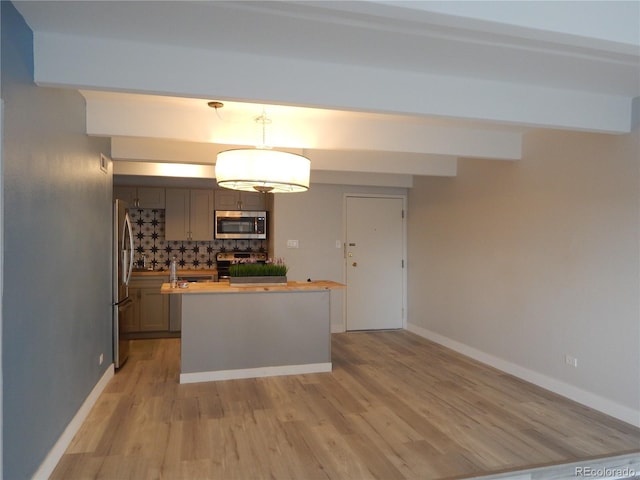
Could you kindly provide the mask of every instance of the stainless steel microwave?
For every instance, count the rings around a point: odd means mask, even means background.
[[[267,215],[266,211],[248,211],[234,210],[232,211],[215,211],[214,237],[221,239],[267,239]]]

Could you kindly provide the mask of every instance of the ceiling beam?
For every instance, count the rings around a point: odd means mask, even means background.
[[[631,124],[631,99],[617,95],[600,94],[468,77],[460,77],[341,64],[217,51],[213,49],[201,49],[100,38],[36,32],[34,36],[35,80],[39,85],[89,89],[244,101],[392,114],[489,121],[503,124],[612,133],[629,133]]]
[[[186,176],[190,176],[188,164],[211,168],[202,170],[202,175],[214,178],[213,167],[217,154],[231,146],[208,143],[187,142],[163,139],[115,137],[111,139],[111,155],[114,161],[115,173],[125,175],[160,175],[168,169],[179,169],[179,165],[185,165]],[[432,155],[396,152],[389,152],[318,150],[305,150],[285,149],[293,153],[303,154],[310,159],[312,171],[339,172],[359,172],[375,174],[424,175],[437,176],[455,176],[457,172],[457,158],[443,155]]]
[[[414,117],[389,116],[293,107],[249,105],[233,102],[216,111],[208,107],[206,100],[171,98],[157,96],[131,95],[83,91],[87,103],[86,112],[87,134],[99,136],[167,139],[232,146],[259,146],[263,140],[272,147],[312,150],[351,150],[414,153],[432,155],[459,156],[512,160],[521,158],[522,134],[518,129],[503,131],[480,124],[466,126]],[[263,110],[269,118],[269,123],[265,126],[254,120]],[[118,140],[119,144],[141,145],[140,140]]]

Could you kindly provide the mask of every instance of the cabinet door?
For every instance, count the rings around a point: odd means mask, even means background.
[[[122,200],[126,202],[129,207],[137,207],[137,191],[136,187],[114,186],[113,191],[113,198]]]
[[[144,288],[140,289],[140,331],[146,332],[149,331],[168,331],[169,325],[169,302],[168,295],[161,295],[159,286],[151,288]]]
[[[166,240],[189,240],[189,226],[189,213],[190,193],[188,189],[176,189],[166,188],[166,195],[165,224],[165,236]]]
[[[240,201],[239,192],[233,190],[227,189],[219,189],[215,191],[215,210],[240,210]]]
[[[137,187],[137,196],[139,208],[160,209],[165,209],[165,188],[149,187]]]
[[[240,206],[241,210],[246,210],[261,211],[266,209],[266,194],[257,192],[240,192]]]
[[[197,241],[208,241],[213,240],[213,225],[214,221],[213,214],[213,191],[204,189],[195,189],[190,191],[190,240]]]
[[[123,333],[140,332],[140,289],[133,287],[129,287],[129,295],[133,302],[132,310],[131,314],[126,316],[121,326],[121,332]]]
[[[219,189],[215,191],[215,210],[256,210],[261,211],[266,209],[266,194],[255,192],[236,191],[228,189]]]

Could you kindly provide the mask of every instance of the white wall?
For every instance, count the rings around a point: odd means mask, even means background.
[[[292,194],[276,194],[274,200],[274,257],[283,257],[290,268],[288,275],[289,280],[330,280],[344,282],[344,263],[342,243],[344,239],[344,197],[346,193],[363,193],[395,195],[405,195],[408,191],[404,188],[369,187],[342,185],[312,184],[308,192]],[[344,291],[335,289],[332,293],[332,331],[345,331],[345,325],[343,312],[344,300]],[[299,249],[287,248],[287,240],[298,240]],[[341,241],[341,247],[336,249],[336,241]]]
[[[639,220],[639,132],[622,136],[540,131],[527,134],[521,162],[460,161],[458,178],[416,178],[409,194],[409,324],[412,329],[629,422],[640,425]],[[578,358],[578,368],[565,365],[565,353]]]

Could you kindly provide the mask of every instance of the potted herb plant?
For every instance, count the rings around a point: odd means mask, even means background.
[[[274,285],[286,285],[288,268],[282,258],[279,258],[274,260],[270,259],[263,263],[250,259],[240,259],[232,263],[229,268],[230,284],[236,286],[263,284]]]

